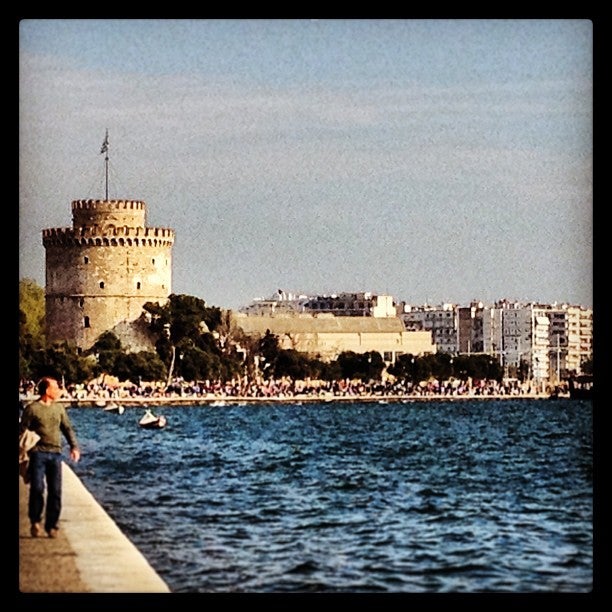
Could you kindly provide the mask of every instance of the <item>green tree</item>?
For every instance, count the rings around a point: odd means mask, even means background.
[[[274,376],[277,359],[280,352],[279,340],[277,336],[268,330],[266,330],[265,334],[258,342],[256,346],[256,353],[263,359],[259,369],[263,372],[264,378],[269,378]]]
[[[43,349],[45,345],[44,325],[45,321],[45,301],[44,290],[31,279],[26,278],[19,281],[18,342],[18,366],[20,378],[25,379],[36,378],[35,370],[38,366],[33,363],[34,353]]]
[[[39,348],[44,346],[45,340],[44,334],[45,316],[45,294],[44,289],[37,284],[34,280],[28,278],[20,279],[19,289],[20,336],[25,336],[29,337],[32,346]]]
[[[96,341],[92,347],[89,352],[94,353],[100,351],[122,351],[122,345],[120,339],[111,331],[106,331],[101,334]]]
[[[167,335],[172,344],[176,346],[182,340],[189,338],[195,341],[204,331],[213,332],[221,323],[221,310],[216,307],[207,307],[205,301],[194,296],[171,294],[165,305],[161,306],[155,303],[147,303],[143,306],[144,310],[150,313],[152,317],[151,328],[160,336]]]
[[[389,375],[390,374],[401,380],[416,381],[416,369],[415,364],[417,357],[412,354],[403,354],[398,356],[394,364],[390,365],[388,368]]]
[[[94,365],[91,359],[86,356],[80,355],[75,347],[64,343],[58,343],[49,347],[35,351],[32,356],[31,368],[32,378],[37,379],[47,375],[52,376],[68,384],[78,383],[92,378],[94,370]]]
[[[87,353],[92,359],[95,358],[95,364],[93,368],[94,375],[98,376],[103,373],[115,375],[117,361],[121,359],[124,355],[124,350],[118,337],[112,331],[106,331],[101,334],[91,348]]]
[[[164,364],[157,353],[152,351],[141,351],[133,353],[121,353],[114,361],[113,368],[109,373],[117,377],[121,380],[129,380],[135,384],[141,381],[156,381],[165,379],[167,372],[166,368]]]
[[[337,361],[343,378],[358,379],[366,381],[375,380],[380,380],[384,366],[384,362],[381,355],[376,351],[371,351],[363,353],[356,353],[352,351],[344,351],[338,356]]]
[[[285,349],[278,352],[275,367],[275,376],[280,377],[286,376],[298,380],[302,380],[311,376],[313,372],[313,368],[311,360],[308,356],[293,349]]]
[[[224,355],[219,344],[217,328],[222,325],[222,310],[216,307],[207,307],[205,301],[195,296],[171,294],[166,304],[162,306],[155,303],[146,303],[143,308],[151,315],[151,328],[158,336],[156,351],[167,368],[173,368],[172,376],[181,376],[186,379],[231,376],[237,366],[230,353]]]
[[[318,369],[318,372],[311,377],[327,381],[336,381],[342,379],[342,371],[338,359],[327,362],[316,360],[315,364]]]

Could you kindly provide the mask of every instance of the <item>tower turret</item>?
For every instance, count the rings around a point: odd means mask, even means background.
[[[82,349],[90,348],[101,333],[132,323],[141,316],[143,305],[147,302],[165,303],[171,292],[172,247],[175,235],[173,229],[146,227],[146,204],[140,200],[76,200],[72,202],[73,227],[43,229],[42,238],[46,253],[46,317],[47,339],[51,341],[67,341]]]

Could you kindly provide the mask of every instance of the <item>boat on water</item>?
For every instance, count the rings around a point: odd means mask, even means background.
[[[139,427],[147,429],[160,429],[165,427],[167,423],[166,417],[162,415],[158,416],[153,413],[150,409],[146,409],[144,416],[139,420]]]
[[[125,409],[125,407],[115,402],[110,402],[103,407],[103,410],[107,412],[111,412],[120,414],[120,415],[124,413]]]

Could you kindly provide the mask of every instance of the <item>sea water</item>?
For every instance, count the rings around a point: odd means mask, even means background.
[[[143,408],[127,408],[122,416],[94,408],[69,409],[82,449],[82,459],[73,468],[81,480],[174,592],[391,592],[412,593],[453,592],[587,592],[593,584],[592,402],[564,400],[462,400],[453,402],[278,404],[213,407],[161,407],[154,410],[169,420],[165,430],[144,430],[138,427]]]

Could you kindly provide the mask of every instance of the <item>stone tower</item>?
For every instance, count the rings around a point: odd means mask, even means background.
[[[165,303],[171,292],[171,270],[174,229],[145,227],[146,207],[144,201],[121,200],[89,200],[72,201],[72,227],[43,229],[42,235],[46,256],[46,330],[48,342],[67,341],[85,350],[93,345],[101,333],[129,327],[141,317],[143,305],[147,302]]]

